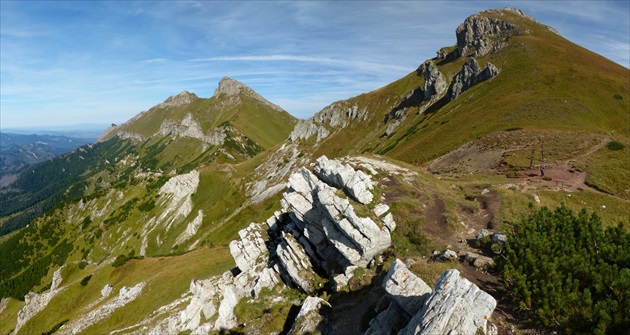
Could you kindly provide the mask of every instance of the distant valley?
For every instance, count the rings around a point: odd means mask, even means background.
[[[82,138],[63,136],[59,135],[19,134],[4,132],[0,132],[0,187],[6,186],[16,178],[16,176],[30,166],[69,152],[83,145],[94,142],[97,138]]]

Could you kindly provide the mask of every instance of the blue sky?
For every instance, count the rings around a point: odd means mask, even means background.
[[[467,16],[489,8],[513,7],[521,9],[541,22],[555,28],[566,38],[625,66],[630,67],[630,6],[628,1],[402,1],[282,1],[120,1],[100,2],[2,1],[0,8],[0,128],[41,127],[86,123],[120,123],[183,90],[191,91],[202,97],[210,97],[222,76],[228,76],[241,81],[299,118],[307,118],[330,103],[376,89],[409,73],[441,47],[455,44],[455,29]]]

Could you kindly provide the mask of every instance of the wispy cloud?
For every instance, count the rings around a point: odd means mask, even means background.
[[[229,76],[242,81],[298,117],[306,118],[331,102],[376,89],[409,73],[441,47],[455,44],[455,29],[467,16],[484,9],[508,6],[519,7],[543,23],[558,29],[565,37],[628,67],[629,23],[628,2],[546,1],[374,1],[366,2],[344,1],[250,1],[246,2],[202,1],[12,2],[0,1],[0,123],[2,127],[29,125],[35,121],[43,124],[80,123],[99,121],[119,123],[183,90],[193,91],[200,96],[210,96],[222,76]]]
[[[256,56],[222,56],[196,59],[190,60],[193,62],[217,62],[226,61],[249,62],[274,62],[278,61],[287,62],[303,62],[342,66],[348,68],[355,68],[361,70],[370,70],[375,72],[386,71],[410,71],[409,67],[400,66],[389,64],[382,64],[378,63],[347,59],[336,59],[324,57],[303,56],[289,55],[260,55]]]

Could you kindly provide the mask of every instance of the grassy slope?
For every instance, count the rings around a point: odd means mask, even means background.
[[[147,283],[138,299],[119,309],[100,323],[83,331],[87,333],[107,333],[112,330],[131,326],[145,318],[158,308],[177,299],[188,290],[192,278],[204,278],[222,273],[235,265],[228,249],[223,247],[211,249],[203,248],[180,256],[149,258],[129,261],[119,268],[114,268],[109,265],[89,266],[82,270],[78,269],[76,264],[69,265],[66,271],[62,286],[67,288],[50,301],[50,306],[35,316],[20,330],[21,334],[41,333],[49,330],[57,323],[66,319],[72,320],[82,314],[81,312],[87,305],[101,296],[100,291],[106,284],[112,284],[115,290],[109,297],[114,298],[123,286],[131,287],[142,281]],[[86,287],[80,285],[80,281],[87,275],[93,275]]]
[[[389,153],[393,157],[407,161],[424,161],[440,155],[477,137],[511,127],[546,129],[579,130],[619,132],[628,135],[627,113],[630,108],[630,86],[627,79],[630,74],[629,70],[570,42],[535,24],[521,24],[532,30],[532,34],[512,38],[508,47],[495,54],[486,55],[487,60],[501,69],[501,73],[490,81],[477,85],[438,111],[434,116],[437,122],[431,123],[426,129],[407,139]],[[621,100],[613,98],[617,94],[621,96]],[[416,150],[420,144],[425,149]]]
[[[424,79],[413,73],[378,90],[343,101],[340,105],[367,107],[370,115],[367,124],[357,121],[323,141],[315,155],[341,156],[350,153],[373,152],[387,155],[400,161],[426,163],[447,153],[468,142],[508,129],[521,129],[536,136],[550,132],[567,143],[548,153],[550,158],[559,157],[572,158],[577,151],[572,145],[572,138],[581,137],[613,139],[626,143],[630,142],[630,125],[628,112],[630,108],[630,71],[551,32],[545,27],[510,13],[503,14],[485,13],[517,24],[531,33],[511,38],[504,49],[478,59],[481,66],[490,61],[502,72],[491,80],[477,84],[449,104],[437,104],[420,115],[416,115],[417,109],[410,108],[394,134],[390,138],[383,136],[386,127],[383,122],[385,115],[415,88],[422,86]],[[605,168],[602,160],[609,158],[605,152],[594,155],[592,159],[582,160],[592,185],[617,195],[627,197],[626,190],[630,188],[630,175],[626,172],[628,165],[628,155],[626,151],[617,152],[612,162],[613,167]],[[466,59],[462,57],[450,62],[434,60],[449,81]],[[514,143],[504,143],[505,147],[533,144],[526,137]],[[544,145],[553,146],[553,142]]]

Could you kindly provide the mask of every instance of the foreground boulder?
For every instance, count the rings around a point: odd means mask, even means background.
[[[414,316],[405,329],[401,330],[398,335],[406,335],[453,334],[475,334],[480,327],[486,332],[487,322],[496,306],[496,300],[491,296],[466,279],[460,276],[459,271],[452,269],[444,272],[435,284],[434,291],[423,307],[421,311]]]
[[[381,307],[377,316],[370,321],[370,326],[365,335],[387,334],[410,335],[457,334],[475,334],[480,327],[487,335],[487,322],[496,306],[496,300],[491,296],[466,279],[460,276],[460,272],[454,269],[445,271],[437,281],[433,290],[423,281],[408,270],[404,263],[397,259],[392,265],[382,285],[387,292],[385,303],[379,303]]]
[[[299,335],[314,334],[319,332],[323,333],[322,328],[327,310],[330,310],[330,304],[321,298],[308,296],[305,300],[299,312],[291,329],[288,334],[293,335]]]
[[[411,316],[421,309],[427,299],[428,299],[432,292],[431,288],[421,279],[411,272],[401,260],[397,259],[390,268],[387,275],[384,280],[383,286],[387,292],[391,297],[405,312]]]
[[[364,335],[373,335],[396,334],[399,330],[407,325],[409,321],[422,307],[431,294],[432,290],[424,281],[411,272],[401,260],[396,259],[390,268],[384,280],[382,285],[387,294],[384,298],[386,308],[379,312],[377,316],[370,321],[370,326]]]

